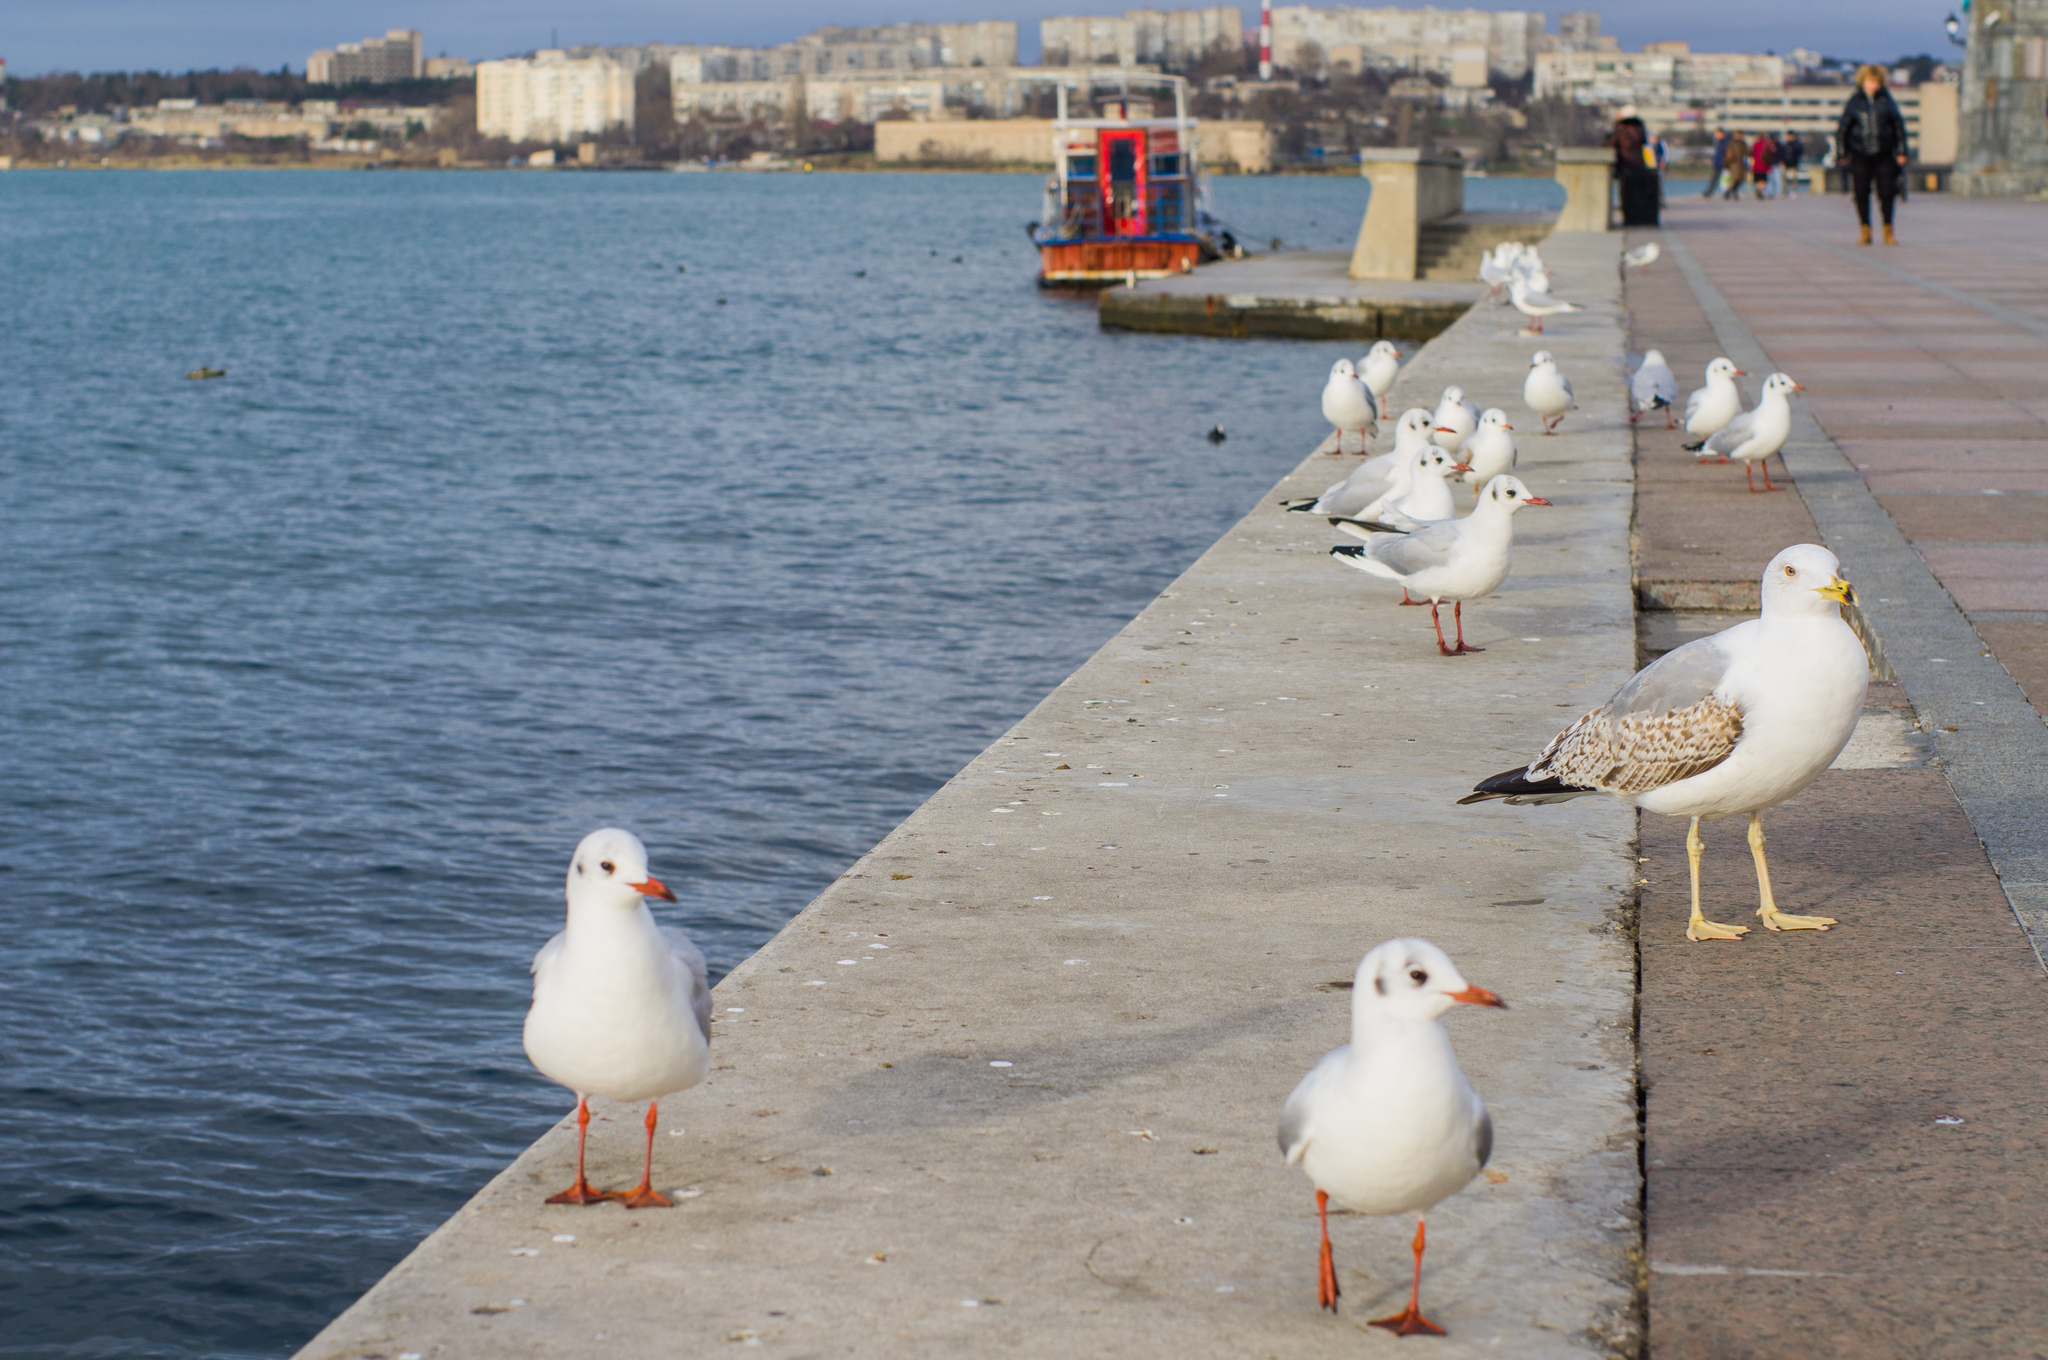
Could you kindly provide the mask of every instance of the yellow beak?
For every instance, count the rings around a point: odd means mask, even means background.
[[[1850,583],[1837,577],[1832,577],[1828,585],[1818,588],[1816,592],[1827,598],[1843,604],[1855,604],[1855,598],[1853,588]]]

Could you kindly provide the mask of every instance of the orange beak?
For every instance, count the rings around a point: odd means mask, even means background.
[[[1469,986],[1462,991],[1446,993],[1452,1000],[1463,1003],[1505,1009],[1507,1005],[1498,995],[1489,990],[1475,986]]]
[[[1531,505],[1551,506],[1553,503],[1544,498],[1535,496],[1530,496],[1525,499],[1524,504]]]
[[[1739,376],[1748,376],[1746,371],[1738,368],[1734,370],[1734,375]]]
[[[658,880],[650,876],[646,881],[636,884],[630,883],[626,885],[644,896],[656,897],[672,903],[677,900],[673,892]]]
[[[1438,426],[1434,428],[1435,432],[1451,433],[1455,433],[1455,431],[1449,427],[1444,427]]]
[[[1464,472],[1471,471],[1470,464],[1463,462],[1452,465],[1451,471],[1456,472]]]
[[[1803,385],[1796,382],[1793,385],[1793,390],[1798,391],[1802,391],[1806,390]]]

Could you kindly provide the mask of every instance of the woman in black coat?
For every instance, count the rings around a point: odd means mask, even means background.
[[[1848,172],[1860,224],[1860,244],[1871,244],[1870,195],[1874,184],[1878,195],[1885,244],[1896,245],[1892,220],[1902,172],[1908,160],[1908,142],[1903,114],[1887,89],[1884,71],[1876,65],[1863,65],[1857,72],[1858,91],[1846,101],[1836,133],[1837,163]]]

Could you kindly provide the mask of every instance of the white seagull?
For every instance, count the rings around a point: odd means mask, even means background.
[[[1335,452],[1341,455],[1344,451],[1344,437],[1347,432],[1357,432],[1360,438],[1360,452],[1364,451],[1368,440],[1377,432],[1373,399],[1359,379],[1351,360],[1341,359],[1334,362],[1321,399],[1323,416],[1337,431],[1337,446]]]
[[[1661,256],[1661,246],[1654,240],[1625,253],[1622,257],[1623,266],[1631,268],[1644,268],[1655,262]]]
[[[1374,345],[1356,366],[1360,378],[1374,398],[1379,415],[1385,418],[1388,410],[1385,399],[1398,376],[1401,360],[1399,348],[1392,341],[1380,340]]]
[[[1863,646],[1840,613],[1855,597],[1832,552],[1803,543],[1783,550],[1766,567],[1761,584],[1761,617],[1676,648],[1638,673],[1609,700],[1554,737],[1531,764],[1484,780],[1461,804],[1501,797],[1511,804],[1555,802],[1597,793],[1651,812],[1692,818],[1687,840],[1692,896],[1688,940],[1736,940],[1749,929],[1706,921],[1699,903],[1700,822],[1746,813],[1761,902],[1758,914],[1767,930],[1827,929],[1834,918],[1784,914],[1775,905],[1768,875],[1760,813],[1803,790],[1831,765],[1851,737],[1863,708],[1869,669]]]
[[[1705,369],[1705,385],[1689,394],[1686,402],[1684,427],[1686,434],[1702,441],[1718,432],[1742,411],[1742,392],[1734,378],[1747,375],[1726,357],[1717,357]]]
[[[1340,530],[1362,538],[1374,532],[1386,532],[1389,528],[1404,532],[1434,521],[1450,519],[1456,512],[1449,481],[1468,469],[1466,464],[1454,460],[1454,456],[1436,446],[1425,446],[1411,458],[1406,477],[1354,516],[1330,518]]]
[[[1579,306],[1551,296],[1547,290],[1548,280],[1545,274],[1540,278],[1517,277],[1510,282],[1510,295],[1513,306],[1530,319],[1529,333],[1543,334],[1543,318],[1583,310]]]
[[[1361,463],[1347,478],[1331,486],[1319,497],[1284,503],[1289,510],[1328,515],[1355,515],[1396,487],[1395,495],[1405,494],[1415,455],[1433,447],[1429,437],[1432,426],[1432,412],[1418,407],[1405,412],[1395,426],[1395,449]]]
[[[628,1208],[671,1206],[651,1185],[651,1152],[658,1119],[656,1099],[701,1083],[707,1074],[711,1003],[704,957],[681,931],[656,925],[642,897],[676,900],[670,890],[649,874],[645,845],[629,831],[609,827],[591,833],[578,845],[567,874],[567,926],[540,950],[533,963],[533,1000],[524,1027],[524,1048],[538,1071],[577,1093],[578,1146],[576,1182],[547,1203],[587,1205],[618,1198]],[[623,1102],[648,1101],[642,1182],[631,1192],[600,1192],[585,1177],[584,1158],[592,1095]]]
[[[1553,357],[1548,351],[1539,351],[1532,357],[1531,366],[1525,380],[1523,396],[1526,405],[1543,419],[1545,434],[1553,434],[1567,411],[1576,408],[1575,396],[1570,381],[1560,373]]]
[[[1704,459],[1717,456],[1720,461],[1739,460],[1745,465],[1746,485],[1756,493],[1752,469],[1782,448],[1789,436],[1791,420],[1790,393],[1805,390],[1788,375],[1777,371],[1766,380],[1757,407],[1733,417],[1719,432],[1697,443],[1683,445]],[[1764,491],[1781,490],[1769,481],[1767,464],[1764,470]]]
[[[1488,1162],[1494,1141],[1490,1117],[1459,1066],[1440,1017],[1458,1003],[1505,1008],[1499,995],[1466,982],[1444,952],[1425,940],[1404,937],[1377,945],[1358,965],[1351,992],[1352,1042],[1326,1055],[1293,1090],[1283,1107],[1277,1139],[1288,1164],[1299,1164],[1314,1184],[1321,1230],[1318,1303],[1335,1313],[1340,1295],[1326,1220],[1329,1200],[1366,1215],[1418,1214],[1411,1295],[1404,1312],[1369,1323],[1404,1335],[1445,1333],[1418,1309],[1426,1211],[1467,1185]]]
[[[1466,398],[1462,388],[1453,385],[1446,388],[1434,413],[1433,442],[1454,455],[1459,454],[1465,441],[1476,429],[1480,413],[1476,405]]]
[[[1512,562],[1512,516],[1523,504],[1549,506],[1549,501],[1536,496],[1515,476],[1498,476],[1488,485],[1472,512],[1463,518],[1436,522],[1405,534],[1375,534],[1362,544],[1334,546],[1332,556],[1361,571],[1400,583],[1405,591],[1429,600],[1441,655],[1450,656],[1485,650],[1467,645],[1462,637],[1462,602],[1490,594],[1504,582]],[[1438,604],[1445,599],[1454,601],[1457,644],[1455,650],[1442,640]]]
[[[1472,486],[1476,498],[1493,477],[1513,472],[1517,461],[1517,452],[1506,413],[1501,408],[1489,408],[1480,418],[1477,430],[1464,445],[1462,456],[1469,466],[1462,478]]]
[[[1631,407],[1630,420],[1633,424],[1643,412],[1662,408],[1667,414],[1667,429],[1674,427],[1670,411],[1677,398],[1677,380],[1660,351],[1652,348],[1645,355],[1630,381]]]

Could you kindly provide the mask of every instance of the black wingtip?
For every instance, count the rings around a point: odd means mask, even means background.
[[[1312,511],[1319,498],[1312,499],[1296,502],[1281,502],[1285,509],[1292,512],[1307,512]]]
[[[1686,451],[1691,452],[1700,452],[1705,446],[1706,440],[1703,439],[1695,443],[1682,443],[1681,447]]]
[[[1365,555],[1366,550],[1363,544],[1341,545],[1333,546],[1330,550],[1331,556],[1354,557],[1361,557]]]
[[[1489,777],[1475,786],[1474,792],[1456,801],[1460,806],[1495,799],[1534,799],[1560,796],[1569,797],[1591,791],[1566,784],[1555,778],[1532,781],[1526,777],[1528,767],[1524,766]]]
[[[1331,525],[1350,524],[1364,528],[1369,531],[1405,535],[1410,531],[1399,527],[1377,521],[1338,516],[1332,516],[1327,520]]]

